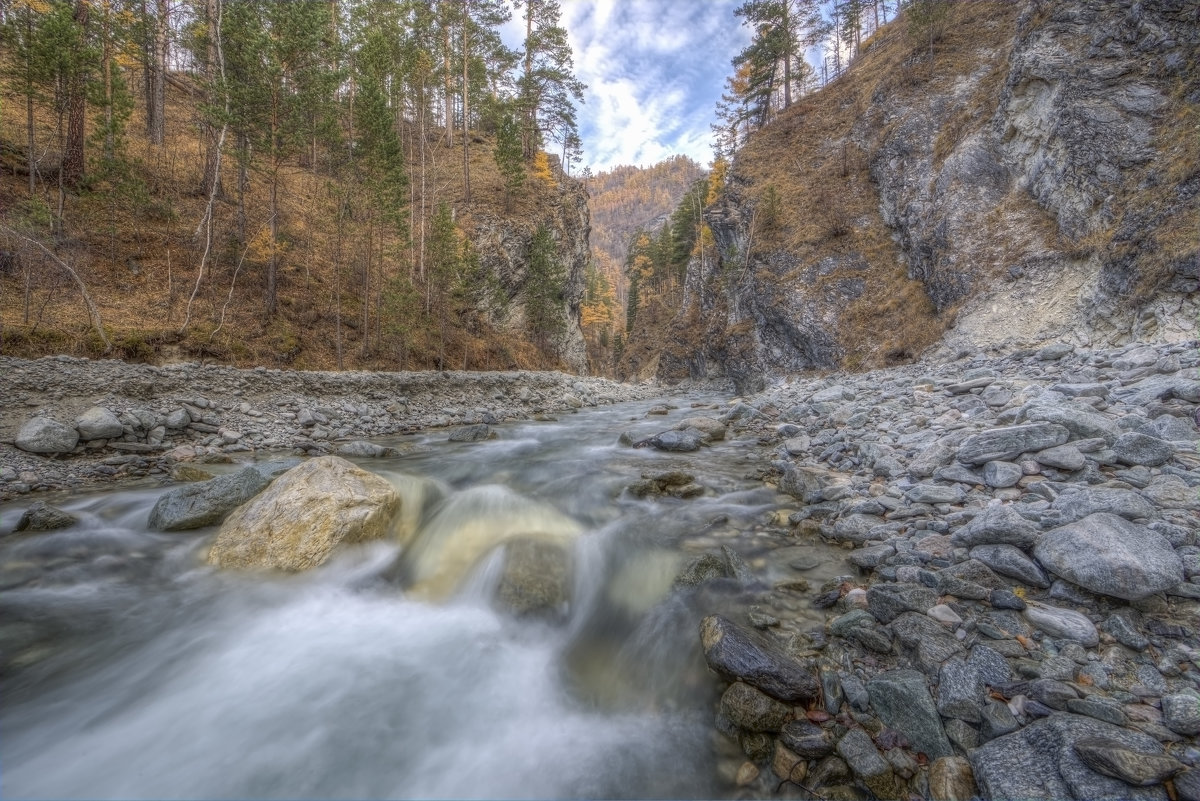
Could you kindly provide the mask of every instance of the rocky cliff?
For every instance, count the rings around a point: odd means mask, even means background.
[[[523,333],[526,323],[526,303],[529,286],[528,271],[531,246],[538,227],[546,226],[555,244],[555,258],[565,278],[561,296],[562,326],[552,345],[553,350],[571,371],[580,374],[587,374],[587,358],[580,322],[580,308],[585,288],[585,273],[589,257],[590,218],[586,191],[581,183],[555,170],[556,187],[540,194],[536,213],[504,216],[493,209],[473,210],[468,228],[470,237],[485,271],[496,278],[506,303],[500,315],[504,326]]]
[[[950,24],[932,53],[906,36],[904,16],[877,33],[847,75],[785,111],[738,152],[724,196],[705,214],[717,242],[716,252],[695,258],[689,268],[687,298],[659,364],[660,377],[727,375],[749,389],[774,372],[901,362],[939,344],[951,352],[982,348],[1012,349],[1056,338],[1092,345],[1184,340],[1196,331],[1200,238],[1200,5],[1182,0],[1142,3],[1108,0],[952,4]]]

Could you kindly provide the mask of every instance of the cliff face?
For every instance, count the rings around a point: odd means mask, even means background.
[[[931,60],[905,37],[903,18],[882,30],[845,77],[797,104],[756,135],[737,156],[725,196],[705,214],[720,251],[689,266],[689,303],[678,317],[658,373],[665,378],[725,374],[747,389],[774,372],[824,367],[853,367],[907,360],[938,341],[946,348],[1017,347],[1057,337],[1095,345],[1141,340],[1179,341],[1195,335],[1197,274],[1200,246],[1200,7],[1188,0],[1149,3],[1075,0],[1056,2],[954,4],[951,28]]]
[[[581,182],[558,174],[556,190],[545,192],[534,213],[515,216],[502,216],[486,209],[473,211],[470,238],[479,255],[483,269],[495,277],[506,300],[502,324],[518,332],[526,327],[526,302],[529,283],[528,266],[532,242],[539,226],[547,227],[555,244],[555,258],[565,277],[561,300],[562,327],[550,347],[573,373],[587,374],[586,350],[580,324],[580,307],[584,293],[589,250],[590,220],[586,192]]]

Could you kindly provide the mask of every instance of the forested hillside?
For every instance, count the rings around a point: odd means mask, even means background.
[[[520,4],[521,48],[506,47],[498,32],[513,10],[500,0],[297,3],[209,0],[182,3],[21,0],[0,4],[0,158],[0,352],[18,355],[65,353],[145,360],[200,357],[235,363],[350,368],[585,366],[578,318],[586,264],[587,208],[582,186],[570,176],[581,155],[573,107],[582,99],[557,1],[533,0]]]
[[[619,166],[586,178],[591,212],[591,248],[592,260],[583,312],[584,332],[593,371],[612,375],[623,351],[630,280],[628,270],[632,258],[631,249],[641,231],[656,231],[681,201],[692,185],[706,174],[701,166],[687,156],[676,156],[649,167]]]

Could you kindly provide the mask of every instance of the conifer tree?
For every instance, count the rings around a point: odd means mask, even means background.
[[[564,313],[562,299],[566,278],[566,270],[556,256],[555,242],[549,229],[541,224],[536,231],[530,246],[526,284],[526,300],[525,309],[527,328],[532,339],[544,350],[549,350],[565,329]]]

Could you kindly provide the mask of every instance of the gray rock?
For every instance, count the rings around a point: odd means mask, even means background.
[[[1172,588],[1184,580],[1182,562],[1167,540],[1153,530],[1108,513],[1097,513],[1045,533],[1034,548],[1034,556],[1050,572],[1094,592],[1126,600],[1137,600]]]
[[[856,566],[865,569],[875,569],[896,553],[895,547],[889,544],[856,550],[849,555],[848,560]]]
[[[452,442],[475,442],[485,440],[491,438],[491,429],[487,424],[479,423],[460,427],[453,430],[447,439]]]
[[[1093,623],[1083,614],[1070,610],[1039,604],[1031,604],[1022,612],[1031,624],[1055,637],[1073,640],[1087,647],[1095,647],[1099,642],[1099,635]]]
[[[901,789],[891,767],[876,747],[867,733],[861,729],[855,728],[847,732],[839,741],[836,748],[838,754],[846,763],[855,777],[865,785],[877,798],[886,799],[901,797]]]
[[[1149,467],[1159,466],[1169,461],[1174,454],[1174,446],[1169,442],[1139,432],[1127,432],[1119,436],[1111,447],[1117,461],[1127,465],[1141,465]]]
[[[806,720],[793,720],[785,724],[780,732],[779,739],[784,745],[797,754],[807,759],[822,759],[833,752],[834,744],[829,733],[820,727]]]
[[[48,504],[38,501],[26,510],[19,519],[14,530],[16,532],[28,531],[33,532],[56,530],[70,527],[78,522],[77,516]]]
[[[756,732],[779,732],[793,717],[791,707],[742,682],[733,682],[721,696],[720,710],[728,719],[741,728]]]
[[[871,703],[883,723],[905,735],[915,751],[926,754],[929,758],[948,757],[954,753],[944,730],[924,675],[915,670],[889,670],[866,682],[866,692],[870,693]]]
[[[1005,488],[1015,486],[1024,474],[1020,466],[1012,462],[992,460],[986,463],[982,469],[982,475],[985,485],[994,488]]]
[[[1097,513],[1108,513],[1132,520],[1140,518],[1151,518],[1155,516],[1155,508],[1153,504],[1137,492],[1121,489],[1099,488],[1085,488],[1059,495],[1051,504],[1051,508],[1058,512],[1063,522],[1074,522]]]
[[[950,485],[942,485],[927,483],[922,483],[913,487],[905,493],[905,497],[912,503],[943,504],[957,504],[963,501],[965,494],[961,486],[956,484]]]
[[[882,623],[890,623],[904,612],[914,612],[923,613],[937,604],[937,593],[931,588],[916,584],[888,583],[875,583],[867,589],[868,611]]]
[[[954,457],[958,449],[958,438],[947,437],[931,444],[918,453],[909,463],[908,470],[911,475],[918,478],[925,478],[933,475],[938,468],[949,463]]]
[[[914,612],[903,612],[890,625],[902,654],[928,675],[937,676],[944,661],[963,653],[963,646],[944,626],[926,615]]]
[[[731,681],[742,681],[781,701],[796,702],[811,700],[819,694],[819,685],[814,672],[784,653],[780,649],[722,617],[715,615],[704,618],[701,624],[701,640],[706,661],[711,669]]]
[[[838,541],[859,544],[878,538],[874,532],[880,526],[884,525],[886,521],[882,518],[874,515],[860,514],[851,514],[836,521],[831,530],[822,533]]]
[[[183,408],[177,408],[166,415],[163,424],[167,429],[175,431],[183,430],[193,421],[187,410]]]
[[[1113,443],[1121,432],[1116,422],[1086,407],[1081,408],[1073,405],[1050,406],[1036,405],[1026,410],[1025,416],[1027,421],[1054,424],[1066,428],[1070,433],[1072,439],[1081,439],[1102,438],[1108,444]],[[1031,450],[1038,451],[1064,443],[1056,443]]]
[[[1178,774],[1174,777],[1173,784],[1178,795],[1179,801],[1200,801],[1200,769],[1194,767]]]
[[[100,439],[109,439],[122,436],[124,431],[122,423],[113,412],[103,407],[95,406],[88,409],[76,418],[75,425],[79,433],[80,440],[85,441]]]
[[[1200,697],[1190,692],[1166,695],[1161,698],[1164,725],[1173,731],[1186,736],[1194,736],[1200,734]]]
[[[1124,781],[1100,774],[1087,765],[1074,749],[1075,743],[1099,737],[1112,740],[1133,751],[1161,755],[1162,747],[1152,737],[1089,718],[1068,713],[1055,713],[1006,736],[990,741],[969,755],[982,797],[1000,799],[1081,799],[1115,801],[1122,799],[1165,801],[1167,792],[1161,786],[1134,789]]]
[[[1094,737],[1077,740],[1072,747],[1085,765],[1098,773],[1118,779],[1133,786],[1146,787],[1159,784],[1182,770],[1184,765],[1171,757],[1156,753],[1149,753],[1128,748],[1118,741],[1104,737]]]
[[[962,659],[956,658],[946,662],[940,670],[937,691],[937,710],[941,716],[966,721],[972,723],[979,723],[981,719],[981,708],[983,704],[984,683],[977,669]]]
[[[1149,641],[1138,629],[1136,618],[1137,612],[1131,609],[1123,609],[1115,611],[1103,624],[1103,628],[1115,638],[1121,644],[1138,651],[1143,651],[1149,647]]]
[[[1074,444],[1066,444],[1038,452],[1033,456],[1040,464],[1059,469],[1073,472],[1082,469],[1087,463],[1084,455]]]
[[[1051,583],[1041,568],[1020,550],[1014,546],[1005,544],[990,544],[972,547],[969,552],[970,557],[983,563],[995,572],[1015,579],[1027,585],[1042,588],[1049,588]]]
[[[1098,696],[1090,698],[1071,699],[1067,701],[1067,708],[1070,712],[1087,716],[1119,726],[1124,726],[1128,722],[1126,717],[1116,702]]]
[[[634,447],[643,447],[650,446],[657,450],[668,452],[692,452],[698,450],[707,441],[705,433],[692,427],[687,429],[665,431],[636,443]]]
[[[396,450],[363,440],[358,440],[339,445],[336,450],[337,455],[350,458],[382,458],[396,455]]]
[[[1079,694],[1072,686],[1064,682],[1048,678],[1040,678],[1029,683],[1027,694],[1029,698],[1055,710],[1066,710],[1069,702],[1078,699]]]
[[[951,543],[958,546],[969,547],[988,544],[1008,544],[1021,548],[1028,548],[1039,538],[1040,530],[1036,525],[1022,517],[1013,507],[1005,505],[988,506],[983,512],[951,535]]]
[[[1045,346],[1036,352],[1035,358],[1040,361],[1056,361],[1070,354],[1074,351],[1074,346],[1070,343],[1061,342],[1049,344]]]
[[[27,421],[19,430],[14,441],[17,448],[32,453],[67,453],[75,448],[79,440],[78,432],[73,428],[46,417],[36,417]]]
[[[169,491],[160,497],[152,509],[147,525],[152,529],[162,531],[183,531],[219,524],[235,509],[261,492],[271,482],[253,467],[247,467],[235,473],[220,476],[206,481],[193,483]]]
[[[1037,451],[1067,443],[1070,433],[1064,426],[1043,422],[1024,425],[996,428],[985,431],[967,438],[959,449],[957,456],[959,462],[969,465],[981,465],[991,461],[1008,461],[1025,452]]]
[[[981,718],[979,728],[979,734],[981,742],[987,742],[1011,733],[1021,727],[1007,704],[993,700],[985,703],[981,710]]]

